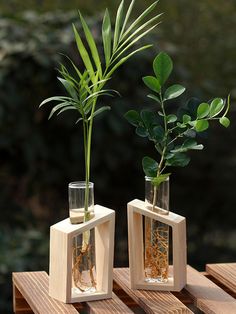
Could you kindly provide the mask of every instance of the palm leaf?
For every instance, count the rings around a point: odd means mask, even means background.
[[[110,61],[111,53],[111,23],[109,13],[110,12],[106,9],[103,20],[102,30],[102,34],[103,42],[104,52],[106,67],[108,67]]]
[[[147,30],[141,34],[137,37],[128,45],[117,55],[113,61],[113,62],[119,58],[123,53],[131,47],[138,41],[148,33],[155,28],[158,24],[155,24],[155,25],[151,27]]]
[[[81,13],[79,11],[79,14],[81,22],[86,38],[87,41],[93,58],[95,64],[97,68],[97,71],[99,74],[100,79],[102,76],[102,71],[100,58],[98,52],[96,45],[96,44],[89,28]]]
[[[130,26],[126,31],[121,38],[122,41],[137,25],[147,16],[147,15],[153,11],[156,6],[158,2],[159,1],[156,1],[144,11]]]
[[[79,86],[82,80],[83,81],[85,80],[85,76],[89,77],[87,76],[89,76],[88,71],[84,71],[84,73],[82,74],[79,69],[78,69],[74,63],[68,56],[64,55],[70,62],[72,66],[76,72],[80,79],[80,82],[78,82]],[[89,93],[90,91],[89,84],[88,84],[84,86],[86,87],[84,88],[86,88]],[[91,79],[87,80],[87,82],[91,81],[89,80]]]
[[[92,93],[91,89],[89,85],[90,78],[88,78],[88,73],[86,70],[83,74],[79,84],[79,93],[81,102],[83,102],[86,97],[87,97],[87,95]]]
[[[111,107],[109,106],[104,106],[100,108],[93,113],[88,119],[88,122],[90,120],[99,114],[105,111],[110,110],[111,110]]]
[[[68,56],[64,54],[60,53],[60,54],[68,59],[72,65],[80,79],[81,79],[82,75],[78,68],[76,67],[74,63],[69,56]]]
[[[66,101],[66,102],[61,103],[53,107],[49,115],[48,120],[56,113],[56,111],[60,110],[62,108],[66,107],[71,106],[71,103]]]
[[[58,101],[62,102],[67,100],[71,100],[71,97],[61,96],[54,96],[46,99],[42,102],[41,103],[39,106],[39,108],[46,104],[47,103],[51,102],[52,101]]]
[[[142,47],[137,49],[129,54],[125,57],[124,57],[120,60],[119,61],[109,72],[107,75],[107,77],[110,77],[117,68],[119,67],[131,57],[135,54],[141,51],[149,48],[153,46],[154,45],[146,45]]]
[[[93,67],[88,53],[83,43],[79,34],[76,29],[75,25],[73,23],[73,28],[76,41],[77,47],[78,49],[85,66],[88,72],[92,82],[94,82],[94,76],[95,76]]]
[[[78,110],[76,107],[72,106],[67,106],[69,107],[65,107],[58,112],[57,115],[59,115],[64,112],[68,110]]]
[[[105,95],[114,96],[110,93],[115,93],[119,95],[120,95],[117,91],[110,89],[107,89],[103,90],[97,91],[91,94],[85,99],[83,103],[84,103],[89,100],[95,98],[99,97],[97,96]]]
[[[116,52],[118,51],[128,43],[133,37],[140,32],[145,28],[157,20],[162,14],[162,13],[158,15],[147,21],[147,22],[143,24],[137,29],[133,32],[132,33],[124,42],[122,42],[121,46],[120,44]],[[156,26],[160,24],[159,22],[157,25],[156,23]]]
[[[113,49],[113,53],[114,53],[119,42],[120,32],[122,20],[123,14],[124,0],[122,0],[117,11],[115,26],[114,34]]]
[[[63,66],[67,71],[69,76],[69,79],[74,80],[72,81],[80,87],[82,82],[83,82],[84,89],[85,87],[88,93],[92,92],[91,91],[88,82],[89,84],[90,79],[88,79],[84,78],[89,76],[88,71],[84,71],[84,73],[82,74],[71,59],[66,55],[62,54],[64,56],[69,60],[72,66],[76,72],[80,79],[80,81],[79,82],[70,75],[67,69]],[[78,92],[79,92],[79,89],[75,86]],[[84,84],[85,82],[86,79],[86,84]],[[60,70],[59,72],[61,73]]]
[[[123,33],[124,33],[125,29],[126,26],[130,16],[133,9],[134,3],[135,5],[135,0],[132,0],[129,7],[127,11],[127,14],[126,14],[124,22],[120,33],[120,37],[122,37]]]
[[[68,81],[73,85],[74,89],[76,89],[78,91],[77,85],[78,87],[79,83],[74,77],[72,77],[66,68],[62,63],[61,65],[61,70],[58,69],[58,71],[62,76],[64,79]]]
[[[91,87],[91,88],[99,85],[105,83],[109,80],[110,80],[110,78],[106,78],[101,80],[100,80],[95,83],[89,86]]]
[[[62,84],[72,98],[76,101],[78,100],[78,96],[76,91],[73,85],[74,84],[69,81],[65,79],[63,79],[59,77],[58,78],[58,79]]]

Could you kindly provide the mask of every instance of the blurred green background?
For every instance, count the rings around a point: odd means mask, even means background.
[[[127,266],[127,242],[126,203],[135,198],[144,199],[144,183],[141,160],[145,154],[155,157],[155,153],[147,141],[136,136],[133,128],[123,119],[123,113],[132,108],[147,108],[153,104],[146,97],[147,91],[141,80],[142,76],[151,74],[152,60],[159,51],[165,50],[173,57],[175,70],[171,78],[174,83],[180,83],[187,87],[188,93],[179,101],[184,102],[189,95],[205,100],[215,97],[225,97],[231,92],[232,102],[230,117],[232,122],[230,129],[225,129],[217,124],[213,125],[207,137],[202,140],[206,148],[203,152],[193,152],[191,164],[187,168],[177,169],[171,177],[171,209],[187,217],[188,231],[188,262],[199,269],[204,269],[205,263],[236,261],[236,144],[235,104],[236,100],[236,43],[235,39],[236,19],[236,0],[229,0],[223,4],[221,0],[201,0],[197,1],[181,0],[162,0],[156,9],[164,13],[161,26],[144,42],[154,42],[153,48],[134,57],[115,74],[111,86],[122,94],[122,98],[104,99],[104,104],[112,104],[112,111],[96,120],[93,139],[92,180],[95,184],[95,198],[97,203],[116,209],[117,216],[115,266]],[[37,270],[48,270],[49,226],[68,215],[67,192],[68,183],[75,180],[83,180],[83,146],[80,126],[75,125],[76,118],[70,112],[48,122],[47,118],[50,108],[38,111],[38,105],[44,98],[64,92],[56,79],[57,75],[56,68],[63,58],[59,53],[65,53],[80,63],[73,39],[71,22],[78,23],[77,8],[85,14],[101,48],[101,37],[100,30],[102,13],[107,6],[114,15],[119,1],[96,1],[8,0],[0,3],[0,211],[0,313],[11,313],[11,275],[12,271]],[[137,0],[136,9],[137,13],[152,2]],[[175,102],[174,107],[180,104]]]

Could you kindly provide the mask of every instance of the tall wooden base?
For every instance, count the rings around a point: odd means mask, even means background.
[[[49,279],[49,295],[58,300],[66,303],[70,303],[87,301],[105,299],[112,297],[113,267],[114,245],[115,212],[112,210],[95,204],[95,217],[89,221],[81,224],[71,224],[69,218],[62,221],[50,227],[50,256]],[[74,294],[72,288],[72,242],[74,237],[95,227],[96,276],[97,282],[97,287],[96,292],[92,293],[83,292]]]
[[[134,200],[128,204],[128,227],[129,249],[130,282],[132,289],[161,290],[159,291],[180,291],[186,284],[186,263],[187,265],[186,256],[186,221],[184,217],[171,212],[167,215],[158,214],[146,208],[144,202],[139,200]],[[164,283],[159,282],[151,283],[145,281],[144,266],[144,256],[143,233],[143,215],[159,221],[168,225],[172,228],[172,233],[173,241],[172,245],[173,249],[173,272],[172,276],[168,278],[168,282]]]

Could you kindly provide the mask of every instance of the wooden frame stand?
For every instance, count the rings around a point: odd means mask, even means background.
[[[145,207],[145,202],[138,200],[132,200],[128,205],[128,227],[129,249],[130,280],[131,289],[159,290],[162,291],[180,291],[186,284],[186,268],[187,264],[186,251],[186,221],[184,217],[171,212],[167,215],[159,214],[150,210]],[[154,283],[146,282],[144,272],[144,256],[143,233],[143,215],[159,221],[168,225],[172,228],[172,235],[173,239],[172,243],[173,251],[173,259],[172,274],[167,283],[156,282]]]
[[[81,302],[111,298],[112,296],[113,270],[114,242],[115,216],[115,211],[98,205],[95,205],[94,211],[96,216],[87,222],[80,224],[71,224],[69,218],[62,221],[50,227],[50,255],[49,278],[49,295],[58,300],[67,303]],[[82,292],[75,294],[72,289],[72,242],[74,237],[95,227],[95,251],[97,288],[95,293]]]

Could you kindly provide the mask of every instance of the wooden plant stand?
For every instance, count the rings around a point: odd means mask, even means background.
[[[187,286],[180,292],[155,291],[137,290],[130,290],[129,268],[118,268],[113,270],[114,278],[112,299],[82,303],[65,304],[52,298],[48,295],[49,282],[47,272],[29,272],[13,273],[13,309],[15,314],[29,314],[33,313],[42,314],[74,314],[78,313],[109,314],[144,313],[155,314],[170,314],[179,313],[177,314],[199,313],[199,310],[204,313],[219,314],[236,314],[236,263],[230,264],[212,264],[206,265],[206,273],[201,273],[189,266],[187,268]]]
[[[184,217],[171,212],[167,215],[162,215],[147,209],[144,202],[139,200],[132,200],[128,205],[128,227],[129,249],[130,280],[132,290],[133,289],[158,290],[161,291],[179,291],[186,285],[186,267],[187,263],[186,258],[186,221]],[[172,274],[169,278],[167,283],[156,283],[145,282],[143,255],[144,248],[143,247],[143,216],[159,221],[171,227],[172,229],[173,240],[172,244],[173,256],[173,261]]]
[[[49,286],[49,295],[58,300],[67,303],[81,302],[93,300],[97,300],[111,298],[112,294],[112,276],[114,246],[115,211],[95,204],[94,213],[95,211],[95,217],[85,223],[77,224],[71,224],[69,218],[62,221],[52,226],[50,230],[50,245]],[[95,228],[95,240],[96,280],[97,291],[93,293],[88,293],[84,292],[78,293],[73,293],[72,274],[72,258],[73,238],[84,232],[92,229]]]

